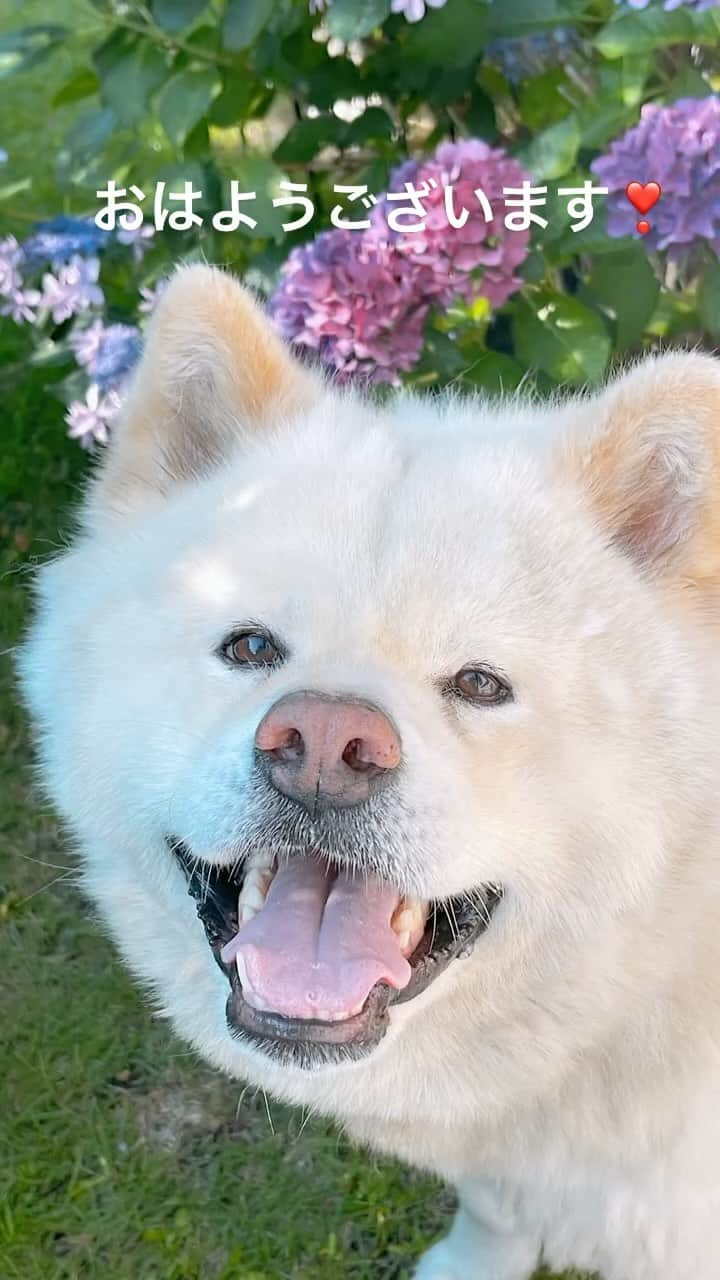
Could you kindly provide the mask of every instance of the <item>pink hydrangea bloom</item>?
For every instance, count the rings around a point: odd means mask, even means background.
[[[280,332],[293,342],[313,349],[344,378],[358,375],[377,382],[397,380],[399,370],[408,370],[416,363],[423,345],[423,325],[433,293],[431,272],[420,264],[408,263],[394,246],[370,236],[343,230],[321,232],[314,241],[294,249],[284,264],[282,282],[271,300],[271,313]]]
[[[271,312],[281,333],[294,343],[313,349],[344,378],[361,376],[376,382],[395,382],[418,361],[422,350],[424,324],[431,305],[447,306],[454,298],[486,297],[492,306],[501,305],[522,283],[515,271],[527,254],[529,233],[505,229],[500,201],[503,186],[518,186],[526,176],[515,160],[479,140],[442,144],[433,157],[422,163],[410,162],[392,175],[391,190],[402,190],[406,180],[421,185],[432,179],[437,185],[428,189],[426,226],[422,233],[398,234],[388,230],[386,201],[375,209],[370,229],[363,232],[337,230],[321,233],[315,240],[293,250],[283,268],[280,283],[271,301]],[[470,213],[461,229],[448,226],[442,182],[454,184],[457,209],[463,202]],[[474,191],[481,187],[498,212],[487,224]]]
[[[401,253],[432,268],[435,279],[435,290],[445,304],[458,296],[467,301],[480,296],[487,298],[493,308],[502,305],[523,283],[515,272],[528,253],[529,231],[508,230],[503,224],[503,188],[519,187],[528,176],[516,161],[499,148],[492,148],[483,140],[472,139],[440,144],[432,158],[419,163],[412,160],[393,173],[390,186],[391,192],[401,192],[407,182],[429,193],[420,200],[427,213],[425,231],[392,235]],[[445,203],[451,186],[454,213],[460,220],[463,209],[469,213],[462,227],[449,227]],[[379,232],[386,226],[390,205],[387,201],[374,210],[375,225]],[[476,191],[483,192],[494,215],[488,223]]]

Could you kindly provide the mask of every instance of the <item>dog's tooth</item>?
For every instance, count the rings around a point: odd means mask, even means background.
[[[404,952],[409,948],[411,935],[410,931],[408,930],[401,933],[397,933],[397,938],[401,951]]]

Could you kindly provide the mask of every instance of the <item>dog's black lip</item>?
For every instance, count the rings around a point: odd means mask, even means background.
[[[337,1022],[291,1018],[268,1011],[255,1010],[244,998],[235,963],[225,964],[220,955],[223,946],[237,933],[237,899],[242,880],[229,868],[202,863],[192,856],[187,845],[177,838],[167,837],[167,842],[185,874],[187,885],[217,964],[228,979],[230,987],[226,1012],[230,1033],[248,1039],[280,1061],[307,1066],[360,1057],[374,1049],[386,1033],[391,1005],[406,1003],[424,991],[454,959],[469,953],[479,936],[486,930],[503,895],[502,887],[485,885],[483,908],[455,903],[451,930],[449,913],[442,913],[443,903],[437,904],[432,929],[427,929],[410,960],[413,975],[405,988],[398,991],[381,982],[372,989],[360,1013]]]

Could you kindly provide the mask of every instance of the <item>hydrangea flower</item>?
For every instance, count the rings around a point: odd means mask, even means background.
[[[58,324],[92,305],[102,305],[104,296],[98,282],[100,263],[97,257],[83,258],[77,255],[72,257],[68,264],[61,267],[57,277],[48,272],[43,275],[43,288],[42,305],[51,311],[54,322]]]
[[[8,162],[9,156],[8,152],[4,148],[0,148],[0,164],[4,164]]]
[[[428,8],[438,9],[443,7],[448,0],[391,0],[391,13],[403,13],[408,22],[415,23],[423,19]],[[333,0],[309,0],[309,12],[312,14],[323,13]]]
[[[93,382],[88,389],[85,401],[76,400],[70,404],[65,419],[68,426],[68,435],[72,438],[78,439],[83,447],[90,448],[95,442],[106,443],[109,435],[109,430],[122,404],[116,392],[103,396],[100,387]]]
[[[18,324],[29,323],[35,323],[37,316],[37,309],[41,302],[41,295],[39,291],[32,289],[27,289],[19,287],[11,290],[5,295],[6,299],[0,307],[0,315],[8,316]]]
[[[717,8],[720,4],[720,0],[664,0],[663,7],[666,11],[672,11],[682,7],[692,8],[699,12]],[[636,10],[642,10],[646,8],[651,4],[651,0],[625,0],[628,6]]]
[[[426,8],[438,9],[444,7],[446,0],[392,0],[391,9],[391,13],[403,13],[408,22],[413,23],[419,22],[425,16]]]
[[[486,53],[489,60],[496,64],[510,83],[518,84],[564,62],[581,48],[581,39],[574,28],[560,26],[553,30],[520,37],[508,37],[496,38],[488,43]]]
[[[338,230],[321,233],[315,240],[292,251],[282,271],[281,281],[270,303],[276,326],[286,338],[317,351],[343,378],[361,376],[376,382],[394,382],[417,362],[423,346],[423,327],[431,304],[446,305],[455,298],[486,297],[493,306],[501,305],[522,283],[514,272],[527,253],[529,232],[507,231],[499,216],[486,223],[474,191],[481,186],[491,202],[502,194],[502,187],[518,185],[525,176],[517,162],[478,139],[444,144],[426,162],[409,161],[390,177],[393,192],[412,180],[416,189],[433,180],[436,184],[421,201],[427,212],[423,233],[401,234],[387,230],[388,201],[375,208],[370,229],[361,233]],[[458,208],[465,207],[470,215],[462,228],[449,228],[442,189],[443,182],[453,184]]]
[[[0,242],[0,296],[7,297],[22,287],[22,277],[20,269],[23,257],[23,250],[14,236],[8,236]]]
[[[133,258],[136,263],[141,262],[155,235],[155,229],[153,225],[143,222],[137,229],[130,229],[119,227],[115,232],[115,238],[119,244],[132,246]]]
[[[357,375],[376,382],[397,381],[398,370],[408,370],[417,362],[423,345],[423,328],[431,293],[423,290],[419,274],[425,274],[430,284],[430,273],[407,262],[394,246],[367,235],[337,229],[320,233],[315,240],[292,250],[283,268],[282,280],[270,303],[270,311],[281,334],[295,343],[314,349],[344,379]]]
[[[168,282],[167,280],[160,280],[155,285],[141,286],[140,291],[141,302],[137,305],[139,313],[144,314],[151,314],[154,310],[160,297]]]
[[[428,188],[420,203],[427,212],[424,231],[394,235],[395,244],[403,255],[430,268],[434,276],[433,293],[446,305],[458,296],[467,301],[483,295],[494,308],[501,305],[524,283],[514,274],[528,252],[529,231],[508,230],[498,213],[487,223],[475,192],[481,189],[493,209],[501,202],[504,187],[517,187],[528,177],[517,161],[498,148],[492,148],[482,140],[471,139],[453,143],[442,143],[431,158],[422,162],[409,161],[391,174],[390,187],[393,193],[401,191],[406,183],[412,183],[415,189]],[[455,211],[467,210],[469,215],[463,226],[449,228],[444,189],[452,186]],[[376,228],[387,234],[386,223],[390,203],[385,201],[375,208],[373,217]]]
[[[625,197],[625,186],[631,180],[660,182],[663,196],[647,216],[652,230],[643,238],[651,249],[669,249],[675,256],[692,245],[707,242],[715,252],[720,251],[720,96],[711,95],[700,99],[682,99],[670,105],[647,104],[643,107],[639,124],[612,143],[608,153],[593,161],[592,168],[608,189],[608,231],[611,236],[624,236],[633,231],[638,216]]]
[[[75,255],[94,254],[105,246],[110,238],[110,233],[97,227],[92,220],[73,216],[61,215],[37,224],[34,232],[23,244],[24,259],[28,265],[35,266],[48,262],[54,268],[69,261]]]
[[[135,326],[118,323],[106,327],[102,320],[96,319],[90,326],[71,335],[68,341],[79,365],[87,369],[89,375],[98,385],[101,391],[108,391],[118,386],[132,369],[139,358],[141,350],[141,337],[139,329]]]

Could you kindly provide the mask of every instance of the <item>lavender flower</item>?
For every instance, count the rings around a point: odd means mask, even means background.
[[[0,242],[0,296],[8,297],[22,287],[22,276],[20,271],[23,255],[22,249],[14,236],[8,236]]]
[[[7,299],[0,308],[0,315],[9,316],[18,324],[27,323],[35,323],[37,316],[37,309],[41,300],[41,295],[37,290],[31,289],[15,288],[6,295]]]
[[[137,264],[142,260],[155,235],[155,228],[150,224],[143,223],[137,229],[130,229],[119,227],[115,232],[115,237],[118,243],[132,246],[133,254],[133,259]]]
[[[423,279],[431,283],[430,271],[405,259],[393,245],[367,235],[341,230],[321,232],[311,243],[294,248],[284,265],[280,284],[271,300],[270,309],[278,330],[288,339],[317,351],[338,373],[343,380],[356,375],[377,382],[396,382],[399,370],[409,370],[419,357],[423,343],[423,327],[432,291],[423,288]]]
[[[23,248],[25,262],[31,266],[38,266],[48,261],[54,268],[69,261],[76,254],[92,254],[106,246],[111,234],[97,227],[92,220],[64,215],[59,216],[37,224],[34,234],[25,241]]]
[[[109,429],[121,406],[120,396],[113,392],[104,397],[98,385],[93,382],[89,387],[84,402],[79,400],[72,402],[68,409],[65,419],[68,426],[68,435],[79,440],[83,447],[90,448],[95,442],[106,443],[109,435]]]
[[[529,232],[507,230],[499,213],[487,223],[475,191],[482,190],[493,211],[502,199],[503,187],[518,187],[527,176],[519,164],[501,149],[494,149],[482,140],[471,139],[458,142],[440,144],[432,158],[420,163],[410,161],[391,174],[390,190],[400,192],[408,181],[417,189],[427,186],[428,192],[420,201],[427,212],[425,231],[393,235],[398,249],[405,257],[430,268],[433,276],[432,293],[446,305],[458,296],[468,301],[481,296],[487,298],[493,307],[501,306],[524,282],[514,273],[528,253]],[[452,187],[455,211],[467,210],[469,215],[463,226],[449,228],[444,189]],[[376,231],[385,226],[390,204],[383,201],[373,213]]]
[[[682,99],[668,106],[645,104],[639,124],[612,143],[608,153],[593,162],[592,168],[609,190],[609,234],[616,237],[630,234],[638,217],[625,197],[625,187],[630,180],[659,182],[662,188],[661,199],[648,216],[652,230],[643,238],[651,249],[667,249],[675,256],[692,246],[707,242],[715,252],[720,251],[720,96],[712,95],[701,99]]]
[[[135,365],[141,352],[141,336],[138,327],[118,323],[108,326],[97,318],[90,326],[72,334],[68,341],[79,365],[86,368],[91,379],[97,383],[101,391],[105,392],[118,387]]]
[[[141,286],[140,291],[141,301],[138,306],[139,313],[144,314],[151,314],[154,310],[161,295],[168,283],[168,279],[162,279],[155,285]]]
[[[692,8],[699,12],[717,8],[720,4],[720,0],[664,0],[663,8],[667,11],[672,11],[682,7]],[[626,4],[631,8],[637,10],[642,10],[646,8],[651,4],[651,0],[625,0]]]
[[[427,8],[436,9],[443,8],[448,0],[392,0],[391,7],[391,13],[403,13],[408,22],[413,23],[419,22],[425,16]],[[331,4],[333,0],[308,0],[309,13],[316,14],[324,12]]]
[[[95,257],[85,259],[75,255],[67,265],[61,267],[57,277],[45,272],[42,280],[43,288],[42,305],[51,311],[54,322],[58,324],[92,305],[102,305],[104,298],[101,288],[97,284],[100,266],[99,259]]]
[[[446,0],[392,0],[391,9],[391,13],[403,13],[408,22],[413,23],[419,22],[425,16],[426,8],[438,9],[444,7]]]

